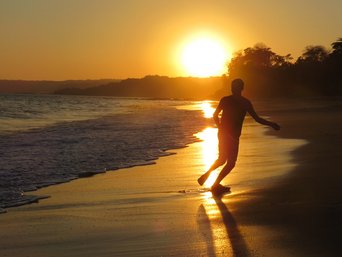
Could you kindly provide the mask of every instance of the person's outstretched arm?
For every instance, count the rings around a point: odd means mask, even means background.
[[[275,130],[280,130],[280,126],[276,123],[269,121],[258,116],[258,115],[254,109],[253,105],[249,102],[247,109],[247,112],[252,116],[255,121],[263,125],[269,126],[273,128]]]

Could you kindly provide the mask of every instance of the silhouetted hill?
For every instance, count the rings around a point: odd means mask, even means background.
[[[65,88],[85,88],[92,87],[105,84],[112,82],[118,81],[120,80],[106,79],[101,79],[99,80],[77,80],[55,81],[38,81],[16,80],[0,80],[0,93],[31,93],[46,94],[53,93],[58,90]]]
[[[83,89],[77,88],[67,88],[55,91],[56,94],[63,94],[109,96],[130,97],[140,97],[163,98],[192,99],[196,99],[215,98],[215,93],[221,90],[226,83],[226,76],[218,77],[202,78],[182,77],[172,78],[164,76],[147,76],[140,79],[135,79],[131,78],[117,82],[110,83],[103,85]]]

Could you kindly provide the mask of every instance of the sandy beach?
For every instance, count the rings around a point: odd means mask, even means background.
[[[205,158],[208,147],[205,135],[215,133],[214,129],[202,131],[203,142],[194,143],[185,148],[172,151],[176,154],[158,159],[155,165],[142,166],[119,170],[42,189],[33,194],[51,196],[35,204],[7,209],[8,213],[0,215],[0,256],[16,257],[23,256],[47,257],[66,256],[258,256],[339,256],[339,244],[342,227],[340,219],[342,212],[342,198],[340,178],[342,152],[339,147],[342,141],[339,129],[342,124],[341,107],[324,108],[271,112],[265,113],[283,126],[281,132],[272,132],[256,125],[243,132],[239,159],[236,169],[224,180],[224,184],[232,186],[232,193],[220,199],[213,198],[206,188],[199,187],[196,180],[211,160]],[[248,143],[249,129],[260,135],[252,146]],[[263,144],[275,146],[272,152],[265,152]]]
[[[342,1],[288,1],[104,0],[100,1],[64,0],[0,0],[0,193],[0,257],[342,257]]]

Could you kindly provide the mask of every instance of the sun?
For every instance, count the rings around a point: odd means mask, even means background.
[[[205,37],[199,37],[193,39],[186,43],[182,50],[181,55],[181,59],[183,67],[187,75],[191,76],[200,77],[205,77],[221,75],[225,73],[227,69],[226,64],[229,59],[229,55],[226,49],[220,41],[213,38]]]

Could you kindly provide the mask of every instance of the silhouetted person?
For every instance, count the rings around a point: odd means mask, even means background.
[[[269,126],[276,130],[280,129],[278,124],[268,121],[258,116],[253,107],[252,103],[246,98],[241,95],[244,87],[244,82],[240,79],[236,79],[232,81],[231,86],[232,95],[223,97],[220,101],[218,106],[215,111],[213,117],[218,129],[219,150],[219,154],[218,158],[209,169],[208,171],[198,178],[198,183],[202,186],[213,170],[226,163],[222,170],[219,174],[211,189],[214,194],[219,194],[227,191],[227,188],[220,185],[220,183],[226,175],[227,176],[234,167],[238,156],[239,140],[244,119],[247,112],[253,117],[255,121],[261,124]],[[222,115],[219,119],[219,115],[222,110]]]

